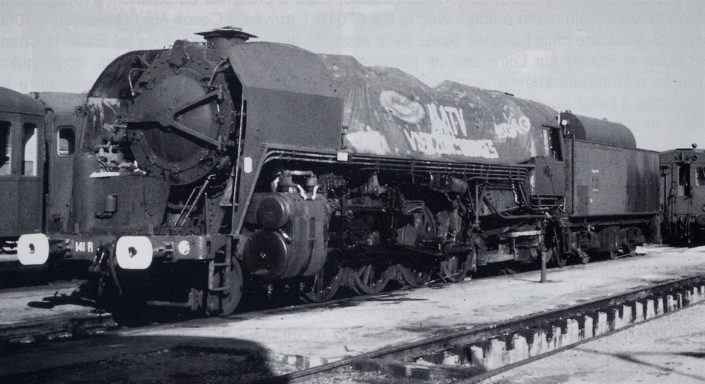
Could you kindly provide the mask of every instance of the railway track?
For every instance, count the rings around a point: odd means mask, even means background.
[[[0,327],[0,349],[5,348],[11,348],[14,346],[39,342],[74,339],[102,333],[118,327],[109,313],[99,313],[76,316],[60,316],[34,321],[29,321]]]
[[[53,282],[46,286],[10,288],[0,291],[0,301],[4,304],[1,309],[5,316],[3,324],[0,324],[0,350],[40,342],[71,339],[102,333],[117,327],[111,314],[95,310],[94,303],[75,294],[75,282]]]
[[[365,298],[359,297],[337,300],[328,303],[274,308],[240,314],[228,319],[203,319],[116,332],[120,341],[109,332],[104,336],[68,343],[53,343],[52,350],[64,350],[70,354],[78,350],[85,350],[86,359],[78,356],[69,361],[5,369],[0,381],[6,380],[62,383],[92,372],[98,377],[110,377],[113,371],[123,373],[125,365],[134,366],[135,375],[143,370],[139,364],[154,366],[154,360],[164,359],[155,380],[182,371],[194,377],[211,378],[215,381],[237,378],[237,382],[307,382],[326,383],[340,381],[370,382],[382,372],[393,381],[399,379],[421,382],[473,382],[525,363],[539,359],[641,322],[657,318],[705,299],[705,270],[694,276],[664,283],[651,282],[649,288],[641,288],[639,283],[623,288],[626,293],[592,296],[594,301],[561,307],[547,306],[555,310],[523,316],[517,311],[512,319],[500,321],[501,316],[483,323],[471,320],[455,322],[454,328],[464,330],[402,345],[356,353],[361,344],[353,345],[349,353],[322,353],[314,348],[273,348],[266,339],[245,333],[240,326],[255,321],[260,327],[259,319],[287,317],[319,313],[321,309],[354,307]],[[0,328],[2,345],[20,345],[17,355],[6,355],[5,364],[18,360],[32,361],[32,356],[41,358],[43,348],[31,348],[32,341],[78,339],[85,335],[98,334],[110,329],[110,319],[104,315],[91,315],[84,324],[78,315],[61,320],[64,324],[54,329],[47,328],[42,331],[45,336],[36,336],[42,325],[26,323]],[[672,279],[685,274],[674,274],[674,270],[662,273],[663,278]],[[286,329],[286,322],[273,322],[274,329]],[[233,326],[241,329],[236,334],[222,333]],[[58,367],[65,377],[65,381],[56,376]],[[216,365],[204,365],[204,361],[221,361]],[[572,279],[558,277],[553,284]],[[464,324],[474,324],[472,329],[462,328]],[[484,292],[481,284],[474,293]],[[24,344],[31,345],[24,354]],[[171,327],[182,330],[173,333]],[[521,278],[509,281],[527,281]]]
[[[112,314],[106,312],[98,313],[93,312],[60,314],[39,319],[30,319],[7,325],[0,325],[0,349],[15,346],[45,342],[67,340],[90,336],[121,328],[113,319]],[[287,313],[298,311],[339,305],[343,306],[349,303],[368,300],[386,294],[356,296],[352,294],[322,303],[296,303],[292,300],[272,303],[250,305],[245,312],[240,312],[226,317],[227,319],[240,318],[253,318],[272,313]],[[81,302],[81,298],[63,294],[58,297],[56,292],[53,297],[48,297],[40,302],[34,302],[36,306],[46,306],[50,308],[58,304],[67,304],[88,305]],[[59,289],[73,287],[71,284],[58,284],[49,290]],[[31,287],[9,289],[5,292],[22,291],[28,291]],[[429,282],[429,286],[443,284],[441,280]],[[150,324],[155,326],[160,324],[160,320],[151,319]],[[185,319],[194,319],[194,316],[186,316]],[[169,319],[165,322],[173,322],[175,319]],[[503,274],[498,271],[497,275]]]
[[[394,378],[422,382],[455,382],[474,383],[513,368],[577,346],[588,341],[611,334],[695,304],[705,300],[705,276],[698,276],[665,283],[644,289],[639,289],[599,300],[568,307],[558,310],[486,325],[470,330],[384,349],[261,380],[270,383],[303,383],[312,381],[325,382],[342,370],[352,379],[367,372],[381,372]],[[294,361],[284,359],[282,365],[290,364]],[[293,365],[311,364],[298,361]],[[297,368],[278,367],[282,370]]]

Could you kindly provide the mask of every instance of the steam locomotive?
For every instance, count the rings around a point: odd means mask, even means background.
[[[0,207],[3,213],[0,219],[0,269],[7,274],[16,273],[19,265],[16,247],[16,243],[21,234],[39,231],[44,232],[52,228],[52,217],[68,213],[70,198],[67,180],[71,178],[73,156],[83,117],[82,109],[85,103],[85,97],[77,94],[57,93],[34,93],[31,97],[0,86],[0,164]],[[11,278],[6,276],[2,279],[3,287]]]
[[[587,262],[591,256],[613,258],[632,252],[639,242],[661,240],[659,203],[664,204],[658,153],[636,148],[634,136],[625,125],[563,112],[501,92],[484,90],[448,81],[432,88],[398,69],[364,66],[350,56],[315,54],[293,46],[266,42],[247,42],[254,36],[231,27],[201,33],[206,43],[177,40],[170,49],[128,52],[108,65],[88,94],[83,129],[74,161],[70,209],[50,215],[57,231],[24,235],[17,244],[22,264],[33,265],[56,261],[82,261],[90,265],[90,284],[102,302],[118,307],[140,304],[186,308],[224,316],[236,310],[245,286],[260,288],[273,296],[285,291],[315,302],[328,300],[344,285],[364,295],[379,292],[391,283],[417,287],[436,277],[454,283],[484,265],[510,261],[532,264],[542,257],[561,267],[570,259]]]

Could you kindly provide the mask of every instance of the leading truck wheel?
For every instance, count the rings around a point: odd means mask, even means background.
[[[455,283],[463,281],[470,268],[471,260],[470,261],[471,256],[467,255],[463,256],[464,255],[455,254],[440,262],[439,276],[442,280],[448,282]]]
[[[234,257],[231,257],[230,265],[226,270],[225,277],[225,281],[223,285],[226,289],[220,293],[220,311],[218,312],[218,316],[227,316],[233,313],[241,300],[243,288],[243,275],[241,267],[238,260]]]
[[[562,254],[560,251],[553,248],[548,248],[546,257],[550,266],[555,267],[562,268],[566,266],[567,262],[567,256]]]

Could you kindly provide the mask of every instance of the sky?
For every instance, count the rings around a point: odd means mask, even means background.
[[[658,151],[689,146],[695,142],[705,149],[705,0],[137,0],[0,0],[0,85],[22,92],[41,91],[83,92],[89,90],[103,68],[115,58],[127,51],[168,47],[177,39],[203,40],[193,33],[231,25],[258,36],[258,40],[292,44],[317,53],[353,55],[364,65],[396,67],[433,86],[445,80],[511,93],[518,97],[538,101],[559,110],[624,123],[634,132],[638,147]]]

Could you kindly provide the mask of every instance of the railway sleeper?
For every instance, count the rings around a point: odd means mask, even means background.
[[[432,380],[461,379],[465,382],[475,382],[513,368],[576,346],[583,343],[670,313],[705,300],[705,284],[701,278],[686,284],[669,284],[666,290],[655,289],[645,293],[635,293],[616,303],[612,300],[606,301],[610,305],[574,310],[568,309],[549,314],[529,322],[518,322],[504,326],[490,327],[490,331],[459,338],[457,342],[451,340],[426,349],[417,347],[413,352],[404,351],[375,358],[362,359],[352,363],[353,369],[361,371],[379,371],[396,378],[422,382]]]

